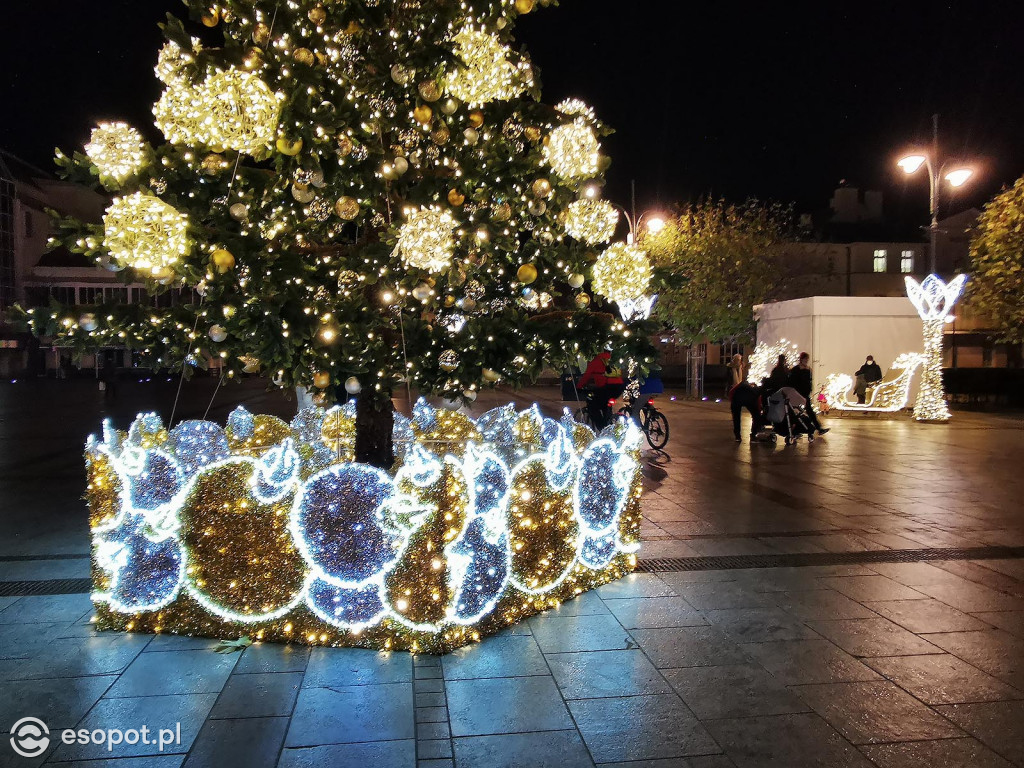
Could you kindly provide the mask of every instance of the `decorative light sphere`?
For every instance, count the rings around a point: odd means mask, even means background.
[[[159,80],[167,86],[182,79],[184,67],[192,62],[194,58],[190,52],[183,51],[178,44],[169,40],[161,49],[158,55],[158,60],[154,71]]]
[[[592,270],[593,291],[613,301],[634,300],[646,295],[651,277],[651,266],[646,252],[636,246],[623,243],[615,243],[603,252],[598,258]]]
[[[567,208],[564,226],[567,233],[575,239],[590,245],[595,245],[609,241],[614,234],[619,221],[619,214],[612,204],[603,200],[582,199],[572,202]]]
[[[218,324],[214,324],[209,328],[208,334],[212,341],[219,343],[224,341],[227,337],[227,332],[225,328]]]
[[[348,394],[353,395],[358,394],[361,390],[361,384],[358,378],[354,376],[347,378],[344,384],[345,389]]]
[[[201,145],[227,148],[253,155],[273,144],[277,133],[281,103],[278,98],[258,76],[235,68],[210,74],[198,87],[179,81],[172,82],[154,107],[155,123],[172,144]]]
[[[155,275],[161,269],[174,267],[190,251],[191,243],[187,233],[188,217],[156,197],[137,192],[128,196],[115,198],[103,216],[104,232],[104,244],[113,259],[124,266],[150,272]]]
[[[498,100],[509,100],[519,95],[533,84],[533,75],[528,63],[522,61],[518,66],[509,61],[511,49],[502,43],[496,35],[467,26],[454,35],[452,39],[455,56],[460,60],[464,66],[456,66],[448,75],[446,85],[448,93],[473,107]]]
[[[593,176],[598,172],[600,146],[594,129],[582,120],[578,120],[555,128],[550,135],[549,140],[543,147],[543,157],[550,167],[560,176],[566,179],[579,179]]]
[[[399,232],[397,247],[403,261],[408,267],[436,273],[446,270],[451,265],[455,244],[453,233],[455,222],[451,214],[436,207],[427,207],[410,210]]]
[[[108,177],[119,184],[136,175],[145,165],[145,145],[139,132],[128,124],[121,122],[103,122],[92,130],[90,140],[84,147],[87,155],[100,172],[101,177]]]

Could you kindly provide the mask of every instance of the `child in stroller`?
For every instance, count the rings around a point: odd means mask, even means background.
[[[775,434],[783,436],[787,445],[795,443],[801,435],[806,434],[809,441],[813,441],[815,436],[815,428],[807,412],[807,400],[791,387],[782,387],[768,397],[767,419],[772,425]]]

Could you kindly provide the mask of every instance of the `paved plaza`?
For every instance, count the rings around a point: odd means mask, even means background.
[[[140,409],[170,414],[177,382],[159,381],[121,386],[117,403],[105,405],[90,381],[0,384],[0,595],[0,731],[26,715],[43,719],[54,738],[41,758],[19,758],[3,736],[0,766],[50,764],[127,768],[322,766],[465,768],[621,766],[659,768],[847,767],[915,768],[1024,766],[1024,418],[958,412],[949,425],[921,425],[902,419],[832,418],[827,437],[792,447],[733,443],[728,412],[722,403],[659,399],[673,430],[665,455],[652,454],[646,471],[641,571],[445,657],[262,644],[226,656],[212,652],[216,642],[200,638],[99,633],[90,628],[88,537],[81,446],[107,415],[123,429]],[[62,729],[171,728],[180,722],[180,740],[159,753],[156,745],[63,744],[57,736]],[[209,416],[222,423],[233,406],[288,416],[294,405],[252,383],[218,391]],[[514,396],[522,407],[536,399],[551,416],[563,407],[554,388],[482,396],[474,414]],[[177,418],[202,418],[214,391],[210,380],[186,383]]]

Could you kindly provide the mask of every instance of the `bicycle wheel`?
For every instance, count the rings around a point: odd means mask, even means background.
[[[666,417],[660,412],[656,411],[652,411],[647,420],[645,432],[648,441],[652,448],[659,450],[665,446],[669,438],[669,425]]]

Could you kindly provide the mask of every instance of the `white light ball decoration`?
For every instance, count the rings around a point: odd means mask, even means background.
[[[646,294],[651,278],[651,266],[646,252],[633,245],[622,243],[615,243],[598,256],[592,271],[593,291],[615,302],[638,299]]]
[[[195,60],[190,51],[184,51],[175,41],[168,41],[161,49],[158,55],[158,61],[154,70],[158,79],[166,85],[181,81],[184,77],[183,68]]]
[[[465,66],[455,66],[447,77],[446,86],[450,94],[471,107],[483,105],[495,100],[508,100],[516,97],[533,84],[532,70],[527,62],[521,62],[517,65],[509,61],[511,49],[500,42],[498,37],[485,31],[466,26],[452,37],[454,54]]]
[[[455,222],[450,213],[437,207],[432,206],[407,210],[407,219],[400,229],[396,250],[408,267],[435,273],[443,272],[451,265],[455,244],[453,233]]]
[[[215,324],[210,327],[208,334],[212,341],[219,343],[224,341],[227,337],[227,332],[225,328],[219,324]]]
[[[543,148],[544,161],[560,176],[566,179],[579,179],[593,177],[598,171],[600,146],[595,131],[584,120],[578,119],[573,122],[559,126],[553,130]]]
[[[91,313],[83,313],[80,317],[78,322],[80,327],[84,330],[90,333],[96,330],[98,326],[95,314]]]
[[[596,119],[596,114],[592,107],[588,105],[583,101],[577,98],[568,98],[554,106],[557,111],[569,116],[581,116],[591,120]]]
[[[84,147],[87,155],[100,172],[101,179],[105,177],[113,180],[119,184],[134,176],[144,167],[146,161],[144,141],[138,131],[124,122],[103,122],[92,130],[90,140]]]
[[[258,76],[234,68],[210,74],[197,88],[186,82],[176,81],[171,83],[154,107],[155,123],[171,144],[200,145],[230,149],[252,155],[259,153],[273,142],[277,133],[281,101]]]
[[[573,202],[567,207],[564,225],[566,232],[573,238],[589,245],[595,245],[608,242],[614,234],[619,221],[619,213],[610,202],[602,200],[581,199]]]
[[[348,394],[353,395],[358,394],[361,390],[361,384],[358,378],[353,376],[346,379],[344,386],[345,389]]]
[[[128,196],[115,198],[103,216],[104,234],[103,245],[117,263],[157,276],[162,270],[171,269],[190,251],[191,243],[187,233],[188,217],[157,197],[137,192]]]

